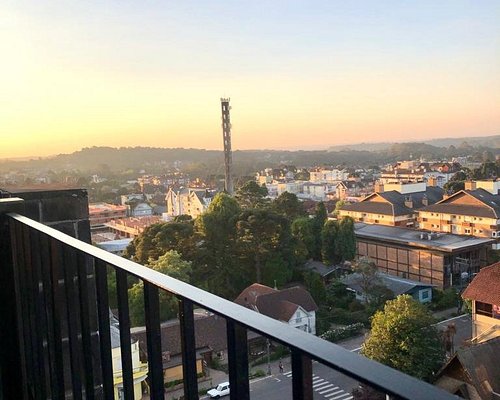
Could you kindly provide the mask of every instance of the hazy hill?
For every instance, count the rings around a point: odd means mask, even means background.
[[[234,173],[239,176],[252,174],[267,167],[273,167],[285,164],[306,167],[321,165],[343,166],[348,167],[359,166],[366,167],[385,164],[399,160],[423,158],[429,160],[443,160],[450,157],[471,155],[478,161],[482,161],[484,151],[490,151],[495,155],[500,154],[500,135],[491,137],[459,139],[436,139],[427,143],[386,143],[358,146],[362,151],[344,147],[335,151],[323,150],[305,151],[246,150],[233,152]],[[115,148],[109,147],[91,147],[69,154],[61,154],[53,157],[21,161],[8,160],[0,161],[0,171],[18,170],[59,171],[79,171],[84,174],[111,172],[127,172],[134,174],[143,169],[146,173],[164,173],[177,167],[193,176],[224,175],[222,151],[195,149],[172,148],[130,147]],[[438,143],[458,143],[448,146],[437,146]]]
[[[500,135],[492,135],[494,136],[473,137],[451,138],[441,138],[423,141],[420,143],[428,144],[437,147],[443,147],[448,148],[449,146],[453,146],[457,147],[461,146],[464,142],[473,147],[483,147],[493,149],[500,148]],[[391,147],[394,143],[387,142],[365,143],[357,143],[359,144],[333,146],[329,147],[328,151],[340,151],[353,150],[362,148],[368,151],[378,151],[385,150]],[[413,143],[411,142],[403,142],[406,143]]]

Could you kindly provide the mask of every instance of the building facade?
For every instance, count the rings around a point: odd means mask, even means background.
[[[500,196],[480,188],[473,190],[462,190],[444,199],[433,205],[428,206],[418,210],[418,220],[420,228],[439,232],[444,232],[482,237],[492,238],[496,239],[500,238]],[[500,249],[499,244],[495,243],[493,249]]]
[[[381,272],[407,279],[434,285],[441,289],[453,286],[464,286],[472,276],[487,264],[487,250],[492,243],[492,239],[471,237],[448,234],[435,234],[405,228],[355,223],[355,233],[357,241],[357,257],[367,257],[374,261]]]

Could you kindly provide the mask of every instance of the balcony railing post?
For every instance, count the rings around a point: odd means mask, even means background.
[[[114,400],[113,374],[111,341],[110,332],[110,317],[109,300],[107,278],[107,264],[101,260],[96,258],[95,263],[96,289],[98,316],[100,354],[103,386],[103,395],[105,400]]]
[[[248,355],[247,332],[246,328],[233,320],[226,320],[227,330],[227,341],[229,368],[230,396],[231,400],[247,400],[250,398],[249,393],[248,366]]]
[[[0,365],[0,395],[4,399],[27,399],[27,392],[23,337],[18,286],[14,269],[16,265],[15,254],[15,240],[13,240],[13,230],[5,213],[12,212],[24,213],[24,203],[22,199],[15,199],[0,199],[0,288],[0,314],[3,326],[10,329],[0,329]]]
[[[292,382],[293,400],[313,400],[312,374],[312,364],[311,359],[298,349],[292,347],[291,351],[292,373]]]
[[[161,337],[160,319],[159,310],[159,291],[158,287],[144,281],[144,283],[145,316],[147,340],[148,364],[148,376],[150,385],[150,396],[152,400],[164,400],[163,362],[162,356]]]
[[[131,338],[130,329],[130,320],[128,298],[127,273],[120,269],[116,269],[117,298],[118,304],[120,339],[121,360],[124,395],[124,400],[134,400],[134,395],[133,369],[132,360]]]
[[[193,307],[193,303],[185,299],[181,298],[179,301],[179,314],[181,333],[181,338],[183,365],[184,395],[186,399],[198,399],[197,371],[196,364],[196,354],[195,333]]]

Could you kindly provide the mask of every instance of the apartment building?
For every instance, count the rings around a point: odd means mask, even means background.
[[[493,238],[500,238],[500,196],[498,193],[500,186],[500,181],[480,181],[476,182],[466,182],[466,189],[458,192],[432,205],[429,205],[418,210],[418,221],[421,228],[433,231]],[[500,244],[496,242],[493,246],[494,249],[500,249]]]
[[[422,182],[417,183],[397,183],[378,185],[376,191],[355,204],[344,205],[339,212],[340,217],[347,216],[352,217],[355,221],[367,223],[393,226],[412,227],[416,225],[417,210],[428,205],[433,204],[442,199],[444,191],[438,187],[427,187],[426,183]]]

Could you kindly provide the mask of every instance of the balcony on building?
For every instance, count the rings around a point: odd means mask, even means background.
[[[73,190],[0,192],[0,243],[1,291],[0,314],[2,321],[0,363],[0,399],[136,399],[143,394],[137,392],[136,379],[138,373],[147,372],[142,388],[147,390],[149,399],[164,399],[165,393],[159,299],[160,293],[166,292],[175,297],[179,305],[178,324],[181,339],[179,344],[183,381],[183,399],[199,399],[198,374],[199,362],[195,344],[196,338],[195,309],[199,307],[224,320],[231,399],[245,400],[250,398],[248,337],[259,335],[288,348],[291,360],[290,399],[313,399],[313,369],[316,362],[339,372],[361,384],[370,386],[392,399],[451,399],[455,397],[437,388],[300,330],[153,270],[90,245],[87,194],[82,188]],[[128,301],[127,281],[131,276],[144,283],[145,336],[147,343],[145,364],[137,364],[131,329]],[[118,325],[110,317],[110,299],[107,276],[111,273],[116,275],[117,309]],[[118,345],[121,359],[121,379],[119,394],[116,389],[116,349]]]

